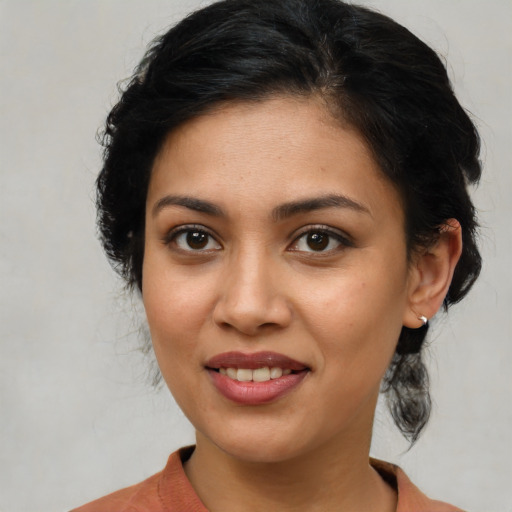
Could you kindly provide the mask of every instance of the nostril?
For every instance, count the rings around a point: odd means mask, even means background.
[[[225,293],[215,305],[213,312],[213,320],[220,327],[224,329],[233,329],[250,336],[264,332],[269,332],[289,325],[292,316],[287,300],[273,288],[271,279],[263,285],[260,279],[258,287],[252,281],[248,282],[246,278],[244,282],[239,282],[230,286],[226,285]]]

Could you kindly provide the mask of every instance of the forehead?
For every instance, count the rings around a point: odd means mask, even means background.
[[[292,201],[303,196],[322,195],[337,193],[353,197],[367,205],[369,210],[377,215],[382,208],[401,208],[399,195],[393,185],[380,169],[363,138],[353,129],[334,119],[319,99],[278,97],[259,102],[227,103],[208,113],[186,122],[169,135],[155,161],[148,196],[148,203],[165,194],[197,195],[242,209],[253,201],[272,209],[277,202]]]

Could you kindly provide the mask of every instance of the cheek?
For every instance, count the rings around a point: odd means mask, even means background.
[[[182,409],[186,410],[191,390],[197,390],[194,380],[203,370],[201,363],[201,347],[199,340],[205,337],[203,332],[211,323],[211,314],[216,286],[215,276],[205,273],[198,275],[197,269],[177,268],[169,266],[168,259],[163,256],[165,261],[159,261],[159,255],[149,254],[144,264],[143,300],[155,355],[163,377],[172,393]]]
[[[350,270],[334,274],[325,279],[323,283],[308,287],[308,293],[303,302],[303,309],[313,328],[323,330],[340,329],[340,334],[344,331],[385,331],[389,327],[393,332],[397,329],[392,327],[400,324],[406,301],[405,278],[391,275],[388,267],[369,272],[356,273]]]
[[[366,272],[358,272],[354,269],[341,273],[314,289],[303,304],[301,317],[307,321],[305,327],[317,341],[322,354],[324,364],[340,373],[353,372],[360,376],[364,373],[373,374],[380,380],[379,375],[384,372],[393,354],[402,326],[403,311],[406,303],[405,270],[401,269],[394,273],[386,266],[375,264],[370,272],[366,266]]]
[[[198,333],[205,317],[205,292],[201,286],[194,286],[187,280],[179,277],[179,273],[173,273],[166,271],[153,272],[151,265],[145,265],[145,272],[143,284],[143,300],[155,355],[162,375],[168,387],[182,409],[186,411],[190,389],[194,389],[193,381],[202,369],[199,365],[189,364],[198,360],[197,355],[198,348],[197,343]]]
[[[197,275],[182,268],[178,269],[171,267],[167,261],[159,262],[157,257],[148,256],[144,264],[143,300],[150,329],[154,337],[153,342],[162,342],[159,336],[167,334],[171,335],[170,340],[180,339],[188,333],[196,332],[208,317],[212,302],[213,292],[215,285],[212,278],[207,275]]]

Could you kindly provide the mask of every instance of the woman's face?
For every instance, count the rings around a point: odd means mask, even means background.
[[[201,442],[210,443],[238,458],[255,461],[284,461],[323,447],[329,449],[369,443],[374,410],[382,377],[390,361],[409,305],[409,278],[402,206],[396,188],[383,176],[359,134],[334,122],[318,101],[275,97],[264,102],[231,104],[186,123],[169,136],[155,162],[147,199],[145,254],[143,268],[143,298],[155,351],[163,376],[176,400],[199,433]]]

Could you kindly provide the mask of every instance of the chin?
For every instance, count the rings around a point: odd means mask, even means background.
[[[292,448],[289,441],[283,446],[283,443],[255,442],[249,442],[237,444],[231,443],[227,446],[217,445],[220,449],[230,456],[241,461],[250,463],[269,464],[281,463],[292,459],[301,454]]]
[[[304,436],[304,432],[295,432],[288,426],[266,425],[257,423],[249,428],[245,425],[231,428],[217,433],[211,432],[203,433],[201,437],[214,445],[223,452],[236,459],[254,463],[280,463],[296,458],[315,448]]]

